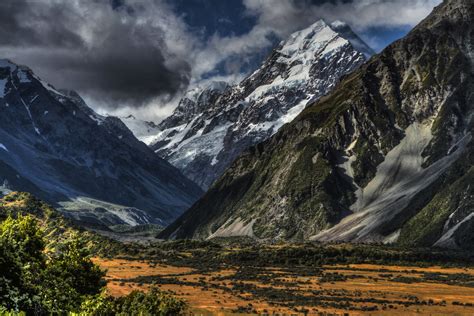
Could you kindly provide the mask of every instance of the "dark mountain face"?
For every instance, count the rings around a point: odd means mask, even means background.
[[[175,218],[200,196],[201,190],[172,166],[160,158],[144,144],[138,141],[119,119],[111,117],[102,117],[89,108],[77,94],[72,92],[60,92],[39,79],[28,69],[1,59],[0,64],[0,179],[2,191],[17,190],[28,191],[63,209],[68,215],[80,221],[105,224],[128,224],[153,223],[166,224]]]
[[[321,20],[306,29],[296,32],[278,46],[258,69],[239,84],[231,87],[221,83],[215,83],[201,92],[197,92],[183,99],[173,114],[160,124],[161,131],[150,146],[163,158],[170,162],[203,188],[207,189],[244,150],[270,137],[283,125],[289,122],[301,112],[309,101],[317,99],[329,92],[341,78],[361,65],[372,51],[342,22],[328,24]]]
[[[474,235],[474,144],[472,140],[474,129],[474,3],[469,0],[453,0],[445,2],[403,39],[394,43],[339,83],[333,92],[310,105],[293,121],[268,140],[250,149],[240,156],[225,173],[196,204],[160,235],[169,238],[205,238],[219,236],[250,236],[266,239],[372,242],[381,242],[414,245],[472,248]]]

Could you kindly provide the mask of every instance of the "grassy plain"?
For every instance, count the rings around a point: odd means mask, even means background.
[[[316,258],[316,263],[308,259],[312,251],[317,251],[319,246],[296,245],[253,247],[218,246],[210,244],[193,244],[184,246],[180,244],[167,244],[143,256],[123,256],[93,259],[102,267],[107,270],[108,290],[111,295],[118,296],[127,294],[134,289],[146,289],[153,285],[171,292],[187,301],[192,312],[196,315],[307,315],[360,315],[364,314],[379,315],[416,315],[420,314],[443,315],[474,315],[474,269],[469,258],[458,258],[454,255],[433,253],[433,260],[420,253],[422,260],[405,261],[405,252],[398,261],[393,260],[393,254],[403,250],[382,248],[374,254],[371,249],[370,255],[356,247],[341,245],[333,246],[338,249],[350,248],[351,256],[330,258],[322,261]],[[299,247],[304,247],[305,255],[292,258]],[[266,251],[277,252],[274,257],[266,255]],[[387,256],[393,261],[389,262],[383,256]]]

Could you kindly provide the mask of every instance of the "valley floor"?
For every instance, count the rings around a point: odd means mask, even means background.
[[[185,299],[195,315],[251,315],[256,314],[267,315],[317,315],[321,313],[358,315],[363,314],[393,315],[430,314],[451,314],[470,315],[474,314],[474,268],[422,265],[394,265],[361,263],[327,264],[312,266],[304,264],[286,265],[249,264],[220,264],[182,260],[193,255],[193,251],[188,252],[183,249],[177,257],[182,258],[174,262],[167,257],[163,259],[141,258],[96,258],[95,260],[102,268],[107,269],[108,290],[111,295],[118,296],[127,294],[134,289],[146,289],[155,283],[161,289],[174,292],[177,296]],[[234,249],[226,249],[221,252],[232,252]]]

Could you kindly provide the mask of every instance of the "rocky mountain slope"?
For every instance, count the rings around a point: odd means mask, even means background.
[[[265,239],[371,242],[399,243],[403,245],[457,247],[473,250],[474,232],[474,121],[474,3],[469,0],[448,0],[439,6],[403,39],[395,42],[356,71],[343,79],[332,93],[311,104],[293,121],[268,140],[250,149],[240,156],[225,173],[196,204],[162,233],[161,238],[202,238],[245,235]]]
[[[118,118],[100,116],[90,109],[76,93],[56,90],[39,78],[29,69],[6,60],[0,60],[0,189],[3,193],[15,190],[28,191],[58,207],[69,216],[84,223],[105,225],[155,223],[163,225],[173,220],[201,195],[201,190],[167,162],[161,159],[143,143],[138,141]]]
[[[308,101],[318,99],[332,89],[342,76],[352,71],[361,65],[372,52],[350,29],[346,24],[338,21],[329,25],[320,20],[309,27],[293,34],[273,51],[260,68],[236,86],[230,87],[223,83],[214,83],[202,91],[191,91],[181,102],[173,114],[159,125],[161,131],[154,139],[150,137],[142,138],[163,158],[170,162],[203,188],[207,188],[215,181],[243,150],[266,139],[275,133],[282,125],[291,121],[303,110]]]

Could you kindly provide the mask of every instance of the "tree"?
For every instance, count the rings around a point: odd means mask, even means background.
[[[77,233],[73,233],[71,237],[62,244],[59,244],[51,255],[48,261],[47,267],[43,272],[43,285],[42,295],[44,305],[47,306],[48,310],[57,313],[65,310],[72,311],[79,311],[81,304],[87,297],[99,294],[106,284],[103,278],[105,274],[101,269],[90,260],[90,254],[84,242]]]
[[[72,311],[79,311],[82,302],[91,296],[96,295],[104,288],[105,282],[103,278],[104,272],[90,260],[84,244],[77,233],[56,246],[55,251],[45,252],[45,242],[43,233],[35,219],[28,215],[26,216],[19,215],[16,219],[10,216],[0,224],[0,306],[5,311],[19,312],[23,311],[29,314],[49,314],[54,313],[61,314]]]
[[[0,251],[1,255],[0,264],[0,279],[2,279],[0,287],[0,305],[14,311],[37,312],[42,309],[39,301],[37,285],[40,272],[45,267],[44,244],[43,236],[34,219],[29,216],[20,216],[16,219],[9,216],[0,226]]]

